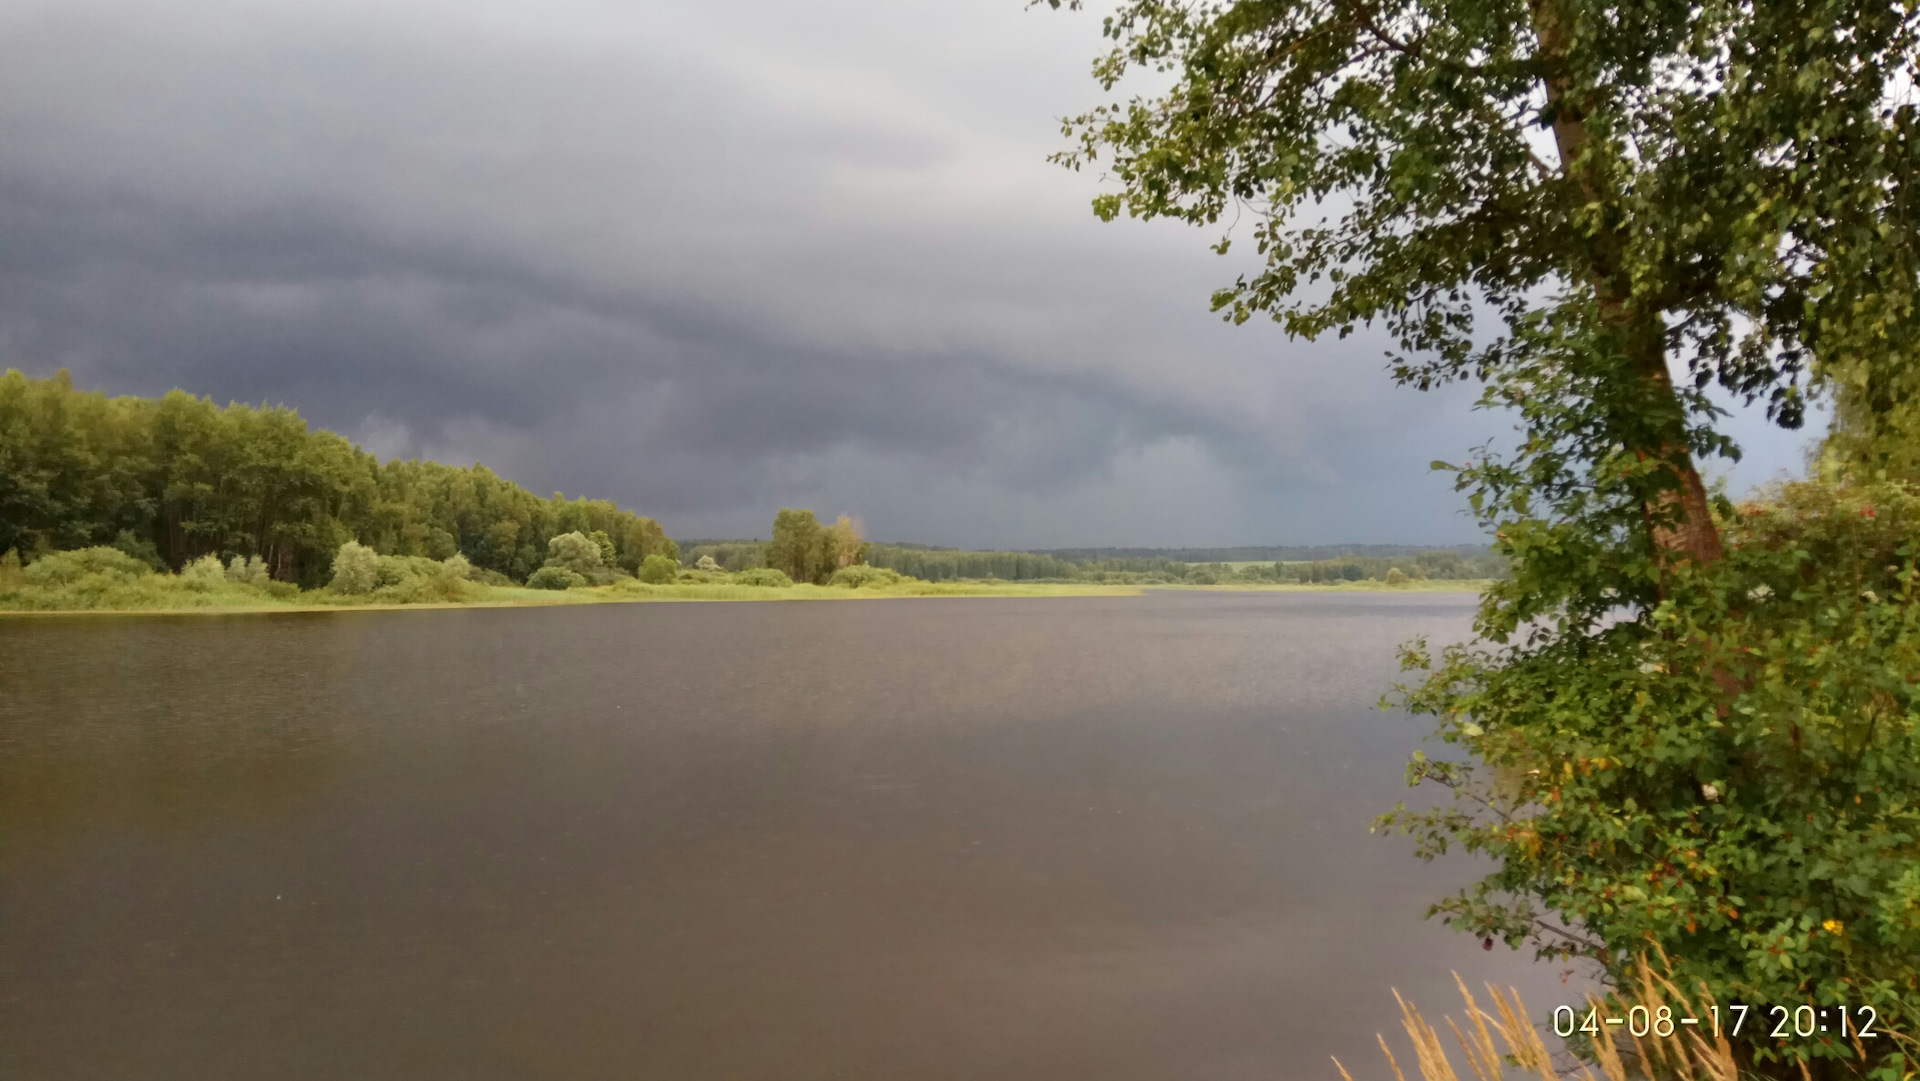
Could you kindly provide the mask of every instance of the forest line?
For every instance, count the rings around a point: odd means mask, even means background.
[[[0,607],[103,606],[109,594],[150,608],[161,595],[189,605],[254,598],[286,601],[304,591],[326,590],[334,601],[470,602],[486,587],[554,590],[631,584],[788,588],[794,585],[911,588],[910,583],[997,582],[1101,586],[1325,584],[1487,579],[1501,574],[1499,559],[1483,549],[1364,546],[1358,553],[1311,560],[1190,562],[1120,549],[979,551],[869,542],[849,515],[825,524],[808,509],[782,508],[773,521],[770,540],[690,541],[684,551],[656,521],[606,500],[537,495],[477,463],[465,467],[420,460],[381,460],[336,433],[311,427],[292,407],[216,403],[176,389],[159,398],[115,397],[75,388],[66,371],[39,380],[10,369],[0,379],[0,591],[27,589]],[[1185,549],[1184,553],[1325,552],[1325,550]]]

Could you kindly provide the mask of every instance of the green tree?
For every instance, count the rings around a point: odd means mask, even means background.
[[[527,586],[534,589],[559,590],[581,587],[588,584],[588,578],[560,564],[549,564],[535,571],[527,580]]]
[[[771,537],[765,548],[764,562],[767,567],[780,571],[796,582],[822,582],[830,571],[826,564],[825,553],[826,533],[811,510],[783,509],[776,514]]]
[[[548,543],[549,557],[546,565],[561,567],[588,578],[603,567],[601,548],[585,534],[576,531],[553,536]]]
[[[1597,542],[1621,526],[1661,553],[1711,562],[1721,547],[1693,456],[1732,451],[1701,388],[1714,381],[1797,425],[1808,359],[1862,382],[1902,370],[1917,330],[1914,222],[1915,110],[1892,94],[1914,51],[1915,21],[1907,8],[1864,0],[1813,7],[1714,1],[1631,6],[1594,0],[1537,0],[1524,6],[1464,0],[1316,4],[1127,0],[1105,25],[1116,46],[1094,69],[1109,90],[1134,68],[1171,70],[1171,90],[1098,108],[1067,123],[1079,145],[1059,158],[1074,168],[1102,157],[1123,188],[1095,200],[1103,219],[1124,213],[1214,225],[1250,204],[1255,247],[1266,265],[1217,293],[1213,303],[1239,321],[1264,312],[1307,338],[1379,321],[1397,339],[1396,378],[1423,387],[1472,374],[1491,381],[1488,400],[1526,412],[1530,450],[1493,494],[1535,499],[1580,482],[1587,468],[1628,474],[1599,500],[1611,514],[1579,532]],[[1693,380],[1675,387],[1668,364],[1685,363]]]
[[[595,529],[588,534],[589,539],[593,541],[600,551],[602,564],[610,567],[616,565],[618,557],[614,543],[605,530]]]
[[[166,570],[167,566],[153,543],[130,530],[122,529],[116,536],[111,546],[147,564],[155,570]]]
[[[369,593],[376,587],[380,567],[378,554],[372,549],[353,541],[348,541],[338,549],[332,562],[331,588],[340,593],[354,595]]]
[[[865,563],[869,547],[864,539],[862,525],[845,513],[823,531],[821,561],[823,574],[829,576],[841,569]]]
[[[1099,160],[1120,185],[1094,202],[1099,216],[1170,217],[1206,227],[1247,219],[1259,265],[1213,296],[1235,322],[1265,314],[1307,339],[1378,324],[1390,335],[1394,378],[1423,389],[1466,377],[1483,382],[1481,405],[1518,416],[1518,445],[1448,467],[1511,570],[1483,599],[1476,644],[1406,658],[1425,677],[1407,700],[1505,781],[1497,785],[1465,764],[1416,760],[1409,774],[1466,794],[1455,808],[1393,815],[1430,856],[1457,845],[1494,855],[1500,870],[1437,909],[1469,932],[1598,961],[1617,978],[1637,951],[1664,948],[1683,973],[1752,1001],[1872,1002],[1911,1028],[1920,1017],[1914,934],[1920,903],[1916,687],[1894,674],[1915,672],[1914,545],[1881,535],[1874,508],[1901,503],[1900,488],[1838,494],[1840,514],[1817,522],[1714,505],[1694,462],[1737,452],[1706,392],[1713,384],[1797,427],[1810,384],[1835,390],[1853,440],[1834,449],[1870,474],[1884,462],[1915,380],[1919,119],[1910,101],[1920,12],[1875,0],[1825,3],[1383,0],[1121,0],[1094,74],[1109,91],[1137,68],[1166,88],[1069,119],[1069,167]],[[1832,1040],[1743,1046],[1756,1071],[1799,1077],[1798,1057],[1834,1071],[1854,1050]],[[1867,1050],[1898,1075],[1890,1040]]]
[[[660,584],[674,581],[678,574],[679,568],[678,562],[664,555],[655,554],[647,556],[636,572],[636,576],[640,581],[655,584]]]
[[[225,577],[230,582],[247,585],[264,586],[271,580],[265,561],[259,556],[249,557],[234,555],[225,569]]]
[[[209,553],[191,562],[180,571],[180,578],[189,588],[203,592],[216,590],[228,580],[225,568],[218,555]]]

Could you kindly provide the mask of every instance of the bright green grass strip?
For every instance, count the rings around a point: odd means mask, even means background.
[[[803,584],[786,587],[768,587],[714,583],[677,583],[652,585],[629,581],[610,586],[559,591],[491,586],[462,582],[450,587],[399,593],[388,590],[350,597],[322,589],[288,594],[228,583],[209,588],[193,588],[177,575],[155,575],[131,582],[50,589],[23,587],[0,591],[0,614],[114,613],[281,612],[362,609],[549,606],[606,603],[681,601],[863,600],[909,597],[1023,597],[1139,595],[1139,587],[1090,584],[910,581],[876,588],[851,589]]]
[[[854,589],[803,584],[783,588],[719,583],[675,583],[652,585],[628,580],[612,586],[552,591],[461,582],[446,587],[399,593],[388,590],[360,596],[344,596],[324,589],[292,593],[226,583],[210,588],[193,588],[177,575],[155,575],[132,582],[80,584],[57,590],[22,587],[0,591],[0,614],[100,612],[184,613],[188,612],[311,611],[349,609],[546,606],[608,603],[694,601],[874,600],[907,597],[1029,597],[1134,596],[1146,590],[1193,590],[1211,592],[1477,593],[1490,583],[1477,580],[1427,580],[1392,587],[1376,581],[1305,585],[1238,582],[1211,586],[1181,585],[1137,586],[1084,583],[1033,583],[986,581],[905,581],[891,585]]]

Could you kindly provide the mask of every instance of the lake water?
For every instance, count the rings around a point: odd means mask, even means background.
[[[1558,973],[1422,920],[1425,903],[1471,877],[1467,863],[1420,864],[1406,840],[1369,836],[1368,819],[1405,795],[1401,769],[1427,722],[1376,710],[1399,640],[1464,634],[1473,599],[1446,595],[1161,593],[1136,598],[952,599],[0,621],[0,1075],[10,1079],[831,1079],[1334,1079],[1333,1053],[1364,1079],[1388,1076],[1372,1034],[1399,1036],[1394,986],[1437,1014],[1454,1007],[1450,970],[1520,986],[1538,1018],[1565,996]]]

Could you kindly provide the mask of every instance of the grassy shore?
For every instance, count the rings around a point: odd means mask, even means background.
[[[197,614],[546,606],[615,603],[679,602],[875,600],[908,597],[1039,597],[1136,596],[1148,590],[1224,592],[1474,592],[1485,584],[1476,581],[1416,582],[1390,587],[1376,581],[1327,585],[1274,585],[1239,583],[1209,586],[987,581],[972,580],[932,582],[914,580],[856,589],[805,584],[784,587],[685,582],[654,585],[630,580],[607,586],[558,591],[464,583],[451,595],[399,601],[382,595],[345,596],[323,589],[296,592],[285,586],[271,591],[235,585],[191,590],[171,576],[154,576],[139,582],[102,590],[0,591],[0,616],[79,614]]]
[[[779,587],[708,583],[646,584],[628,580],[611,586],[554,590],[463,584],[456,596],[400,602],[380,595],[345,596],[326,590],[267,592],[241,586],[192,591],[155,576],[145,582],[95,593],[22,591],[0,593],[0,617],[96,613],[196,614],[544,606],[616,603],[695,601],[861,600],[935,596],[1013,597],[1139,595],[1140,587],[1092,584],[994,582],[912,582],[874,588],[851,589],[804,584]]]

